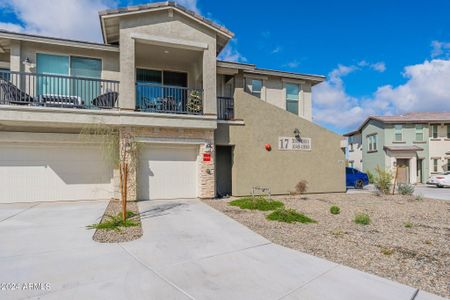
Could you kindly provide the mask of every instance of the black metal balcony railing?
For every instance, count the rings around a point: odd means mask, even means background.
[[[217,97],[217,107],[218,113],[217,113],[219,121],[220,120],[233,120],[234,118],[234,99],[231,97]]]
[[[88,109],[105,109],[118,108],[119,82],[117,81],[78,77],[20,72],[6,71],[0,71],[0,104],[13,105],[19,105],[53,107]]]
[[[138,82],[136,85],[136,108],[138,111],[163,113],[188,114],[199,115],[203,113],[203,92],[202,90],[173,86],[169,86],[150,83]]]

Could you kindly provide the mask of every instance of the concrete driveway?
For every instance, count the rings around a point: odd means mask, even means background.
[[[93,202],[25,204],[0,205],[0,269],[0,299],[231,299],[440,299],[435,296],[404,285],[346,267],[274,244],[198,200],[146,202],[140,203],[144,234],[141,239],[124,244],[98,244],[91,239],[93,232],[85,229],[86,225],[97,222],[107,205],[107,201]],[[23,284],[42,284],[42,289],[30,288],[23,290]]]

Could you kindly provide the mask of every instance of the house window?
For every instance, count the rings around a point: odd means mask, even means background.
[[[438,172],[438,159],[432,159],[433,163],[433,172]]]
[[[377,150],[377,135],[371,135],[367,137],[368,148],[368,152],[378,151]]]
[[[286,110],[294,114],[298,115],[299,101],[299,93],[300,89],[298,84],[287,83],[286,86]]]
[[[436,124],[432,124],[434,125],[431,125],[432,133],[431,131],[432,135],[432,138],[438,138],[438,125]]]
[[[450,159],[447,159],[447,171],[450,171]]]
[[[402,133],[402,125],[398,125],[400,124],[394,126],[395,130],[395,141],[397,142],[401,142],[403,140]]]
[[[447,124],[447,138],[450,139],[450,124]]]
[[[354,161],[349,161],[349,166],[352,168],[354,168]]]
[[[256,97],[261,98],[261,94],[263,82],[261,81],[263,80],[253,79],[251,81],[251,94]]]
[[[424,137],[423,130],[423,124],[416,124],[415,127],[416,138],[414,139],[417,141],[423,141]]]

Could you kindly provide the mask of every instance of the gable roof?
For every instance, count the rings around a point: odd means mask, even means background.
[[[344,136],[350,136],[360,132],[369,121],[374,120],[379,121],[383,123],[393,124],[394,123],[398,124],[415,123],[443,123],[450,122],[450,112],[412,112],[403,115],[383,116],[369,116],[361,125],[358,129],[348,133],[344,134]]]
[[[165,2],[155,2],[139,5],[125,7],[105,10],[99,12],[100,21],[101,25],[101,29],[104,41],[106,44],[111,43],[108,38],[107,28],[108,26],[104,23],[107,18],[119,17],[123,15],[142,13],[167,9],[173,9],[189,17],[220,34],[227,41],[233,37],[235,34],[223,26],[216,23],[179,4],[172,1],[167,1]]]

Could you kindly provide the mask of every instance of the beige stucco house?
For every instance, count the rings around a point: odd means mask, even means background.
[[[133,162],[133,177],[137,183],[129,188],[131,199],[211,198],[228,194],[247,195],[256,186],[269,187],[274,194],[288,194],[299,180],[308,180],[311,192],[344,192],[344,155],[340,149],[339,136],[311,122],[312,115],[311,87],[323,81],[323,76],[300,74],[261,69],[254,65],[219,61],[217,57],[233,36],[232,32],[172,2],[163,2],[104,11],[99,14],[104,43],[95,43],[0,31],[0,182],[0,202],[96,199],[111,198],[117,191],[117,170],[105,157],[101,146],[95,139],[85,140],[79,133],[97,123],[131,134],[139,146],[138,156]]]

